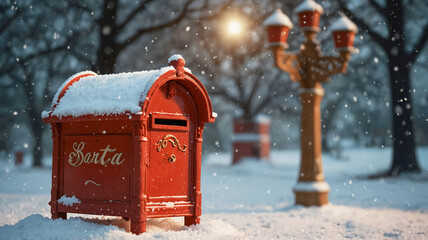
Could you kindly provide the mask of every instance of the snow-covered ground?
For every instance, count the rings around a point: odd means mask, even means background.
[[[201,222],[199,226],[184,227],[182,218],[154,219],[149,220],[147,233],[138,236],[128,233],[122,228],[105,224],[110,223],[126,228],[126,222],[99,216],[72,215],[68,220],[51,220],[48,202],[50,197],[50,169],[30,169],[26,167],[16,168],[7,158],[0,162],[0,239],[196,239],[341,239],[345,238],[390,239],[428,239],[428,148],[418,148],[419,163],[423,169],[423,174],[413,175],[405,175],[392,179],[367,180],[365,176],[387,169],[390,163],[390,149],[351,149],[344,152],[345,160],[339,160],[324,154],[324,172],[331,189],[329,196],[331,204],[320,208],[315,207],[305,208],[294,205],[294,196],[291,190],[297,179],[299,158],[299,151],[272,152],[271,162],[261,162],[247,161],[230,167],[230,155],[226,154],[205,155],[202,170],[203,213]]]

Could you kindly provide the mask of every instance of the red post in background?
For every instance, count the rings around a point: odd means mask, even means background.
[[[268,160],[270,155],[270,120],[249,121],[244,119],[235,119],[234,122],[233,150],[233,164],[240,162],[244,158],[255,158],[264,160]]]
[[[14,155],[15,159],[14,164],[15,162],[15,166],[19,166],[23,164],[23,160],[24,154],[22,151],[16,151]]]

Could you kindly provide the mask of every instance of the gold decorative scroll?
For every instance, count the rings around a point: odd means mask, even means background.
[[[166,147],[168,142],[172,142],[171,143],[173,147],[177,147],[180,151],[185,152],[187,151],[187,146],[183,144],[181,148],[179,141],[175,136],[171,134],[167,134],[164,138],[158,141],[155,145],[159,145],[159,147],[157,147],[157,151],[159,152],[164,148]]]
[[[97,186],[101,186],[101,184],[99,184],[91,180],[87,180],[85,183],[85,185],[89,185],[87,184],[92,183]]]

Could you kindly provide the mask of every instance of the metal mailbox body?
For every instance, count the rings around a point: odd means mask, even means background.
[[[147,218],[184,216],[186,225],[198,224],[201,213],[201,194],[200,187],[202,140],[203,129],[206,122],[214,122],[215,117],[208,94],[199,80],[188,71],[184,70],[184,58],[172,62],[175,68],[170,67],[150,84],[145,98],[139,103],[141,110],[135,113],[127,112],[119,114],[86,114],[78,116],[55,116],[55,108],[61,103],[61,99],[73,84],[95,74],[85,73],[75,76],[58,93],[52,108],[44,117],[44,121],[51,124],[53,143],[52,188],[50,205],[53,218],[66,218],[68,213],[94,214],[120,216],[131,221],[131,231],[136,234],[145,232]],[[62,204],[58,201],[62,196],[69,197],[75,196],[80,202],[73,204]]]

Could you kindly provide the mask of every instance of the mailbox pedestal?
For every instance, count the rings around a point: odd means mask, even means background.
[[[209,97],[202,83],[184,67],[184,60],[178,55],[170,58],[169,62],[171,66],[158,70],[108,75],[97,75],[92,72],[85,72],[74,75],[59,89],[50,111],[42,114],[45,122],[51,124],[53,143],[53,150],[51,208],[52,218],[66,218],[68,213],[97,214],[102,215],[121,216],[131,221],[131,231],[136,234],[145,232],[147,218],[184,216],[186,225],[198,224],[201,213],[201,194],[200,187],[202,140],[204,124],[216,120]]]

